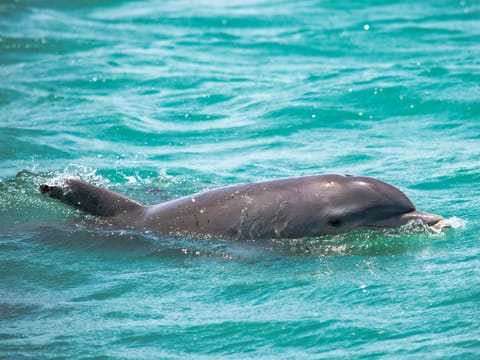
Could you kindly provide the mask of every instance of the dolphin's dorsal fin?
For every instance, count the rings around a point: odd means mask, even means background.
[[[48,193],[50,197],[58,199],[76,208],[97,216],[111,217],[142,208],[141,204],[127,197],[100,187],[74,179],[67,179],[62,186],[57,186],[41,185],[40,188],[41,193]]]

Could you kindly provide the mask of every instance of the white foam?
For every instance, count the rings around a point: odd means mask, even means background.
[[[452,217],[444,220],[450,227],[451,227],[455,229],[465,229],[467,224],[467,221],[459,218],[455,216]]]

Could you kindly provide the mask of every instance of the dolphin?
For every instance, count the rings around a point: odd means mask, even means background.
[[[369,177],[333,174],[287,178],[234,185],[201,192],[153,206],[145,206],[127,197],[100,187],[74,179],[65,179],[61,185],[51,186],[44,184],[40,186],[40,192],[93,215],[104,218],[110,226],[141,231],[149,231],[161,234],[180,236],[215,237],[231,240],[254,240],[314,237],[340,234],[363,229],[382,229],[402,226],[412,221],[418,221],[429,226],[437,226],[445,223],[444,218],[438,215],[418,211],[405,194],[395,187],[379,180]]]

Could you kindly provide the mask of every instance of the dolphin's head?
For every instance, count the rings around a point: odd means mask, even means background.
[[[322,182],[318,193],[322,209],[319,214],[319,225],[325,233],[332,234],[344,233],[358,229],[377,229],[397,227],[404,225],[412,221],[421,221],[424,225],[433,226],[445,222],[442,216],[417,211],[415,207],[405,194],[393,186],[373,178],[337,175],[331,175]]]

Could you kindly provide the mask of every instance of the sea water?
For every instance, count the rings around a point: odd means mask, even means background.
[[[232,0],[226,1],[2,0],[0,4],[0,359],[91,358],[101,359],[268,358],[303,359],[334,358],[440,358],[477,359],[480,355],[480,235],[478,214],[480,187],[480,4],[474,0],[408,1]],[[150,205],[195,192],[241,182],[323,173],[343,173],[372,176],[397,186],[422,210],[443,215],[455,226],[443,232],[408,228],[392,232],[360,232],[337,237],[275,241],[265,245],[208,239],[174,238],[147,233],[100,230],[89,217],[38,193],[38,185],[72,176],[107,187]]]

